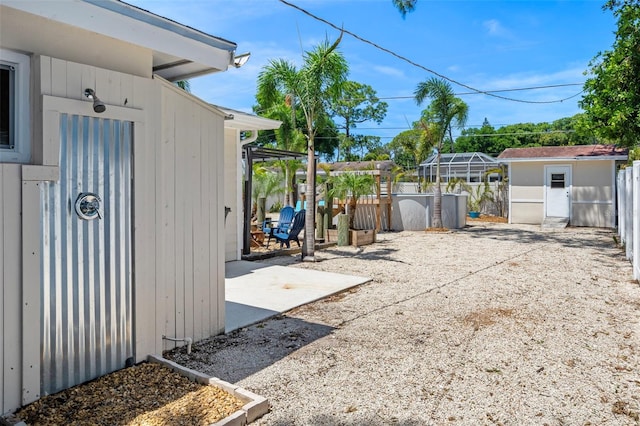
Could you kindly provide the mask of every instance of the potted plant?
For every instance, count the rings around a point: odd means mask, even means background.
[[[489,187],[489,184],[486,180],[484,183],[468,190],[469,194],[467,202],[469,214],[469,217],[474,218],[479,218],[481,212],[482,206],[484,202],[491,199],[492,192]]]
[[[359,245],[369,242],[375,242],[375,230],[356,230],[354,225],[355,221],[355,216],[358,200],[362,196],[371,194],[375,192],[375,181],[373,175],[364,173],[358,173],[350,171],[332,176],[330,180],[331,184],[331,189],[328,195],[329,199],[337,198],[346,201],[348,208],[348,227],[351,232],[352,244]]]

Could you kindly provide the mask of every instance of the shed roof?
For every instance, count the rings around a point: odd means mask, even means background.
[[[237,45],[232,42],[219,38],[118,0],[67,0],[45,1],[3,0],[1,5],[24,11],[31,14],[86,30],[149,49],[153,52],[153,73],[171,81],[181,80],[218,71],[225,71],[237,61],[235,54]]]
[[[628,156],[628,149],[617,147],[613,145],[607,145],[597,144],[595,145],[557,146],[552,146],[521,148],[509,148],[503,151],[498,157],[498,159],[506,162],[515,161],[529,161],[578,159],[599,160],[597,159],[608,160],[615,159],[626,160]]]
[[[214,105],[217,108],[224,112],[226,116],[224,128],[231,128],[244,131],[249,130],[270,130],[277,129],[281,126],[282,122],[278,120],[275,120],[251,114],[241,111],[225,107]]]

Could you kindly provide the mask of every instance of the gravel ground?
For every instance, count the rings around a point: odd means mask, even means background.
[[[640,413],[640,286],[632,279],[631,268],[614,242],[611,230],[572,228],[548,233],[538,227],[476,222],[461,231],[445,233],[406,232],[379,234],[378,243],[360,248],[331,248],[316,252],[318,263],[300,263],[296,257],[279,257],[262,262],[373,277],[373,282],[250,327],[194,345],[191,356],[179,350],[164,355],[184,365],[238,385],[269,399],[273,410],[255,423],[266,425],[638,425]]]

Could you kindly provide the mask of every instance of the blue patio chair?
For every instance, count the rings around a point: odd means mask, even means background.
[[[304,227],[305,223],[305,210],[303,209],[296,213],[293,220],[292,224],[288,232],[280,233],[274,233],[273,236],[280,244],[281,249],[285,244],[287,248],[290,248],[290,241],[296,241],[296,242],[300,248],[300,242],[298,236],[300,232]]]
[[[269,221],[270,228],[267,228],[267,221],[263,225],[263,230],[268,231],[268,239],[266,247],[267,249],[269,246],[270,240],[275,233],[284,233],[288,232],[293,220],[295,212],[293,207],[289,206],[286,206],[281,209],[278,221]]]

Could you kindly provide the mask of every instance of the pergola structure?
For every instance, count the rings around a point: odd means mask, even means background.
[[[479,152],[473,152],[469,153],[441,153],[440,164],[441,182],[447,182],[452,179],[462,179],[469,183],[478,182],[482,182],[487,178],[491,179],[491,176],[485,177],[487,171],[500,167],[498,160],[486,154]],[[435,183],[437,168],[437,154],[433,154],[429,158],[419,165],[418,171],[419,177]]]
[[[243,200],[244,204],[243,248],[241,253],[245,255],[250,254],[251,240],[251,203],[253,162],[258,161],[285,160],[306,160],[308,154],[304,153],[261,147],[249,144],[243,147],[243,158],[245,161],[246,167],[244,175],[244,196]],[[315,209],[311,209],[307,213],[315,216]],[[317,158],[315,162],[317,165]]]

